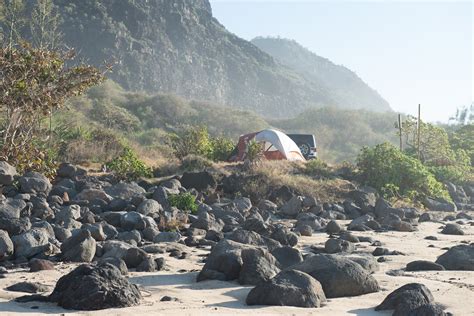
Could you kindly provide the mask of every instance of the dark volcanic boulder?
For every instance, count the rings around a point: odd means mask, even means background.
[[[14,246],[15,255],[17,258],[20,257],[30,258],[38,254],[43,253],[49,249],[49,238],[48,233],[45,229],[37,228],[33,228],[28,231],[20,235],[14,236],[13,235],[12,239]]]
[[[429,289],[425,285],[417,283],[411,283],[403,286],[397,289],[388,295],[381,304],[374,308],[376,311],[385,310],[394,310],[392,316],[403,316],[408,315],[414,310],[424,305],[432,303],[434,299]]]
[[[355,248],[354,244],[348,241],[341,239],[337,239],[331,238],[326,241],[325,246],[325,251],[330,254],[344,252],[349,253],[354,252]]]
[[[215,246],[212,249],[203,268],[197,278],[198,282],[210,279],[215,279],[225,281],[238,279],[243,263],[241,253],[243,249],[249,249],[253,247],[236,242],[230,240],[224,239]]]
[[[9,236],[9,235],[6,231],[2,230],[0,230],[0,261],[2,261],[8,259],[13,255],[14,251],[14,246],[12,241]]]
[[[379,286],[375,278],[365,270],[357,263],[348,259],[339,256],[319,254],[307,258],[301,263],[293,266],[292,268],[307,273],[320,282],[327,297],[329,298],[353,296],[376,292],[379,290]]]
[[[36,172],[27,172],[24,176],[19,178],[19,181],[21,192],[26,193],[44,193],[46,196],[51,190],[52,186],[48,178],[41,174]]]
[[[212,174],[206,171],[199,172],[193,173],[185,172],[180,180],[182,186],[188,189],[193,188],[199,191],[205,191],[209,189],[212,189],[216,187],[217,183]]]
[[[14,178],[17,174],[15,167],[11,166],[11,165],[4,161],[0,161],[0,185],[10,185],[14,182]]]
[[[54,290],[50,296],[51,302],[57,302],[59,306],[67,309],[86,310],[98,310],[102,309],[126,307],[138,305],[142,297],[136,285],[131,284],[121,273],[115,266],[106,263],[99,266],[85,265],[81,265],[71,272],[59,279]]]
[[[273,277],[280,272],[277,261],[269,252],[264,249],[260,248],[252,248],[250,249],[243,249],[241,253],[243,263],[241,269],[239,276],[239,283],[243,285],[257,285],[262,282],[267,281]]]
[[[249,305],[264,305],[291,306],[311,308],[319,307],[327,300],[320,283],[307,274],[300,271],[292,270],[287,270],[280,273],[272,279],[260,284],[249,292],[245,302]]]
[[[64,241],[61,246],[62,257],[64,261],[81,262],[91,262],[96,252],[96,241],[92,238],[91,233],[87,230],[80,230],[69,238]]]
[[[11,291],[17,292],[34,293],[46,292],[50,290],[51,289],[47,286],[40,283],[34,282],[20,282],[15,284],[14,284],[6,288],[6,290]]]
[[[474,245],[461,245],[455,246],[451,248],[445,253],[439,257],[435,262],[441,265],[447,270],[465,270],[474,271]]]
[[[267,247],[269,251],[271,251],[276,248],[281,247],[281,244],[277,241],[273,239],[263,236],[257,233],[252,231],[247,231],[242,229],[238,229],[226,235],[226,238],[243,244],[256,246],[260,246]]]
[[[37,258],[33,259],[29,262],[30,270],[30,272],[36,272],[46,270],[55,270],[53,262],[43,259],[35,259]]]
[[[272,254],[277,260],[279,264],[282,269],[285,269],[295,264],[297,264],[303,261],[303,259],[302,255],[298,249],[293,248],[289,246],[285,246],[277,248],[276,248],[271,252]]]
[[[407,264],[406,269],[406,271],[435,271],[445,270],[445,268],[441,265],[440,264],[429,261],[423,260],[417,260],[411,262]]]
[[[449,223],[445,225],[441,232],[442,234],[453,235],[464,235],[464,233],[460,225],[455,223]]]

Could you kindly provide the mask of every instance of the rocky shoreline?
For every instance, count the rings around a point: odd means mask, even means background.
[[[234,175],[219,177],[207,172],[188,173],[161,181],[122,182],[110,174],[90,175],[83,168],[62,163],[53,182],[43,175],[32,172],[20,176],[12,166],[2,162],[0,166],[1,201],[0,210],[0,311],[4,305],[13,314],[33,308],[41,312],[68,310],[100,310],[112,308],[114,313],[127,314],[142,309],[159,313],[182,313],[189,314],[218,312],[228,314],[249,311],[251,307],[272,306],[265,313],[290,313],[297,314],[315,311],[331,314],[331,309],[341,307],[347,313],[365,297],[368,301],[359,314],[376,315],[385,309],[394,315],[446,315],[452,311],[469,314],[469,306],[452,306],[443,302],[452,299],[438,294],[439,287],[463,295],[474,295],[473,189],[448,186],[455,204],[444,201],[429,201],[430,210],[425,212],[414,208],[395,208],[369,188],[359,188],[350,192],[344,200],[333,203],[322,203],[313,197],[300,195],[284,187],[277,188],[268,196],[253,201],[238,194],[239,187]],[[194,213],[171,206],[170,197],[187,193],[197,197],[197,209]],[[225,287],[235,288],[238,293],[232,304],[207,302],[222,296]]]

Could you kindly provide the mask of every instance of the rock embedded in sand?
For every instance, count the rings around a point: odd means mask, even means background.
[[[302,263],[292,266],[292,269],[298,270],[309,274],[321,283],[326,297],[331,298],[339,297],[354,296],[371,293],[379,291],[379,286],[375,278],[362,268],[362,266],[355,262],[339,256],[319,254],[306,258]]]
[[[281,272],[272,279],[258,285],[250,291],[246,299],[247,305],[264,305],[291,306],[311,308],[316,308],[321,306],[327,300],[320,283],[309,275],[303,272],[294,270],[287,270]]]
[[[67,309],[86,310],[97,310],[111,308],[116,308],[134,306],[139,304],[142,298],[141,294],[136,285],[130,283],[115,266],[106,263],[100,266],[96,266],[85,264],[80,266],[68,274],[59,279],[54,290],[48,299],[53,302],[57,302],[59,306]]]
[[[445,270],[445,268],[441,265],[434,262],[429,261],[425,260],[417,260],[409,263],[407,265],[405,270],[408,271],[438,271]]]
[[[442,234],[453,235],[464,235],[464,232],[459,224],[451,223],[447,223],[441,232]]]
[[[47,286],[43,284],[36,282],[21,282],[12,285],[6,288],[6,290],[11,291],[17,292],[34,293],[46,292],[50,290],[51,289]]]
[[[463,270],[474,271],[474,245],[458,245],[451,248],[445,253],[438,257],[436,263],[441,265],[447,270]]]
[[[43,259],[32,259],[29,263],[30,268],[30,272],[36,272],[46,270],[55,270],[53,262]]]
[[[424,314],[417,314],[416,310],[420,307],[434,303],[434,299],[429,289],[425,285],[418,283],[409,283],[397,289],[388,295],[381,304],[374,308],[376,311],[385,310],[394,310],[392,316],[419,315],[426,315]]]

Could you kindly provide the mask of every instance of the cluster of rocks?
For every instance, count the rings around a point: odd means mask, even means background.
[[[160,271],[165,265],[164,253],[179,259],[187,259],[189,247],[209,249],[209,254],[197,278],[198,282],[207,280],[236,281],[243,285],[254,286],[245,300],[250,305],[284,305],[304,307],[319,307],[326,303],[326,298],[354,296],[379,291],[380,287],[372,274],[379,268],[374,256],[401,254],[381,247],[375,249],[374,255],[356,253],[358,243],[365,242],[377,247],[382,245],[371,238],[356,236],[350,231],[415,231],[422,213],[415,208],[394,208],[371,188],[363,188],[350,192],[343,203],[322,204],[312,197],[302,196],[283,187],[277,189],[266,199],[259,199],[255,204],[248,198],[226,193],[233,190],[231,176],[218,181],[209,172],[189,173],[159,183],[141,182],[120,182],[111,175],[91,176],[84,169],[68,164],[61,164],[53,183],[43,175],[32,172],[17,176],[15,168],[4,162],[0,164],[0,183],[2,190],[0,209],[0,264],[6,267],[28,264],[32,272],[54,268],[54,263],[59,261],[87,263],[60,279],[47,299],[66,308],[91,310],[105,308],[130,306],[138,304],[141,298],[140,291],[126,280],[129,269],[142,272]],[[434,263],[412,263],[406,270],[473,270],[473,245],[460,245],[449,250]],[[199,204],[195,215],[171,206],[169,196],[186,192],[196,196]],[[323,248],[313,247],[305,253],[295,248],[301,236],[310,236],[316,232],[325,232],[330,236]],[[336,221],[344,219],[352,220],[345,228]],[[216,199],[216,190],[222,190],[224,195]]]

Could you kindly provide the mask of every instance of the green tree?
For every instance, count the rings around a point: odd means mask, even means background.
[[[441,197],[449,199],[449,195],[441,183],[437,181],[433,175],[418,159],[408,156],[392,145],[388,143],[384,143],[371,148],[364,147],[358,157],[357,165],[359,170],[359,176],[362,183],[369,185],[375,188],[386,195],[398,195],[416,199],[422,199],[425,197]]]
[[[47,136],[42,129],[41,123],[53,110],[62,108],[68,98],[81,94],[89,87],[97,84],[103,80],[103,73],[94,67],[87,65],[68,67],[66,63],[74,58],[73,52],[62,53],[57,51],[35,48],[26,43],[17,46],[0,48],[0,109],[1,113],[0,130],[0,159],[11,161],[21,168],[25,163],[28,167],[32,156],[38,156],[38,144],[44,141]]]

